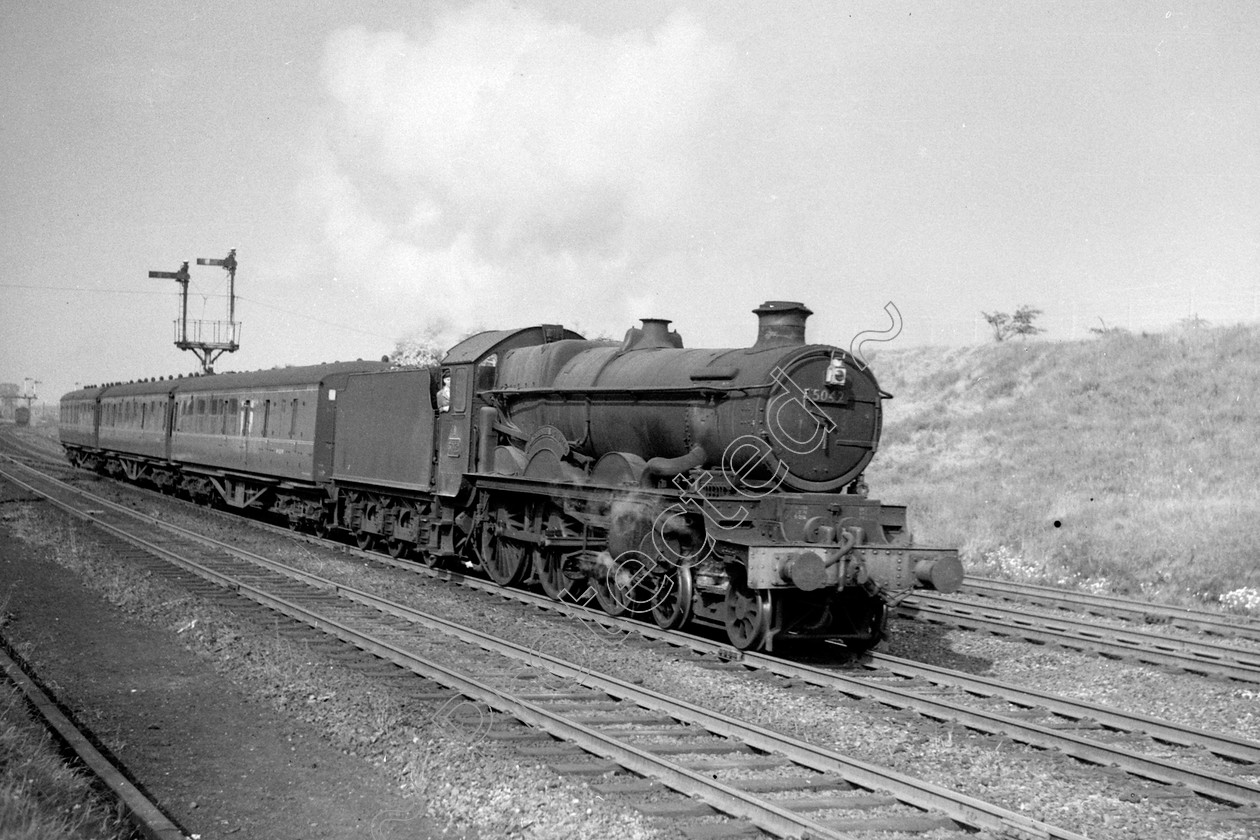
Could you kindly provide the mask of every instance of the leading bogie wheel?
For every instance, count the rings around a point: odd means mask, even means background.
[[[651,612],[654,622],[664,630],[673,630],[682,627],[690,620],[692,612],[693,581],[691,567],[662,564],[660,571],[652,577]]]
[[[772,600],[769,590],[754,590],[747,587],[741,575],[732,575],[725,598],[725,625],[730,643],[740,650],[756,649],[761,646],[771,625]]]

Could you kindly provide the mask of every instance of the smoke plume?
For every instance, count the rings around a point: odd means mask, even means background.
[[[603,36],[513,5],[486,3],[450,13],[417,33],[371,32],[358,28],[339,31],[327,42],[323,70],[331,106],[311,182],[310,204],[319,217],[323,254],[346,291],[373,308],[422,306],[423,317],[444,317],[458,329],[478,323],[496,326],[535,321],[581,320],[590,327],[621,323],[631,294],[651,297],[653,284],[672,282],[695,209],[695,162],[713,102],[729,76],[729,48],[713,40],[692,16],[678,11],[654,29]]]

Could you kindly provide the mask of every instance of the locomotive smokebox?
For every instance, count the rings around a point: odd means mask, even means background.
[[[813,312],[801,302],[789,301],[767,301],[753,311],[759,318],[758,334],[754,349],[805,344],[805,321]]]

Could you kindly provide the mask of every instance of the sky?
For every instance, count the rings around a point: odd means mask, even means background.
[[[240,350],[217,361],[219,371],[383,356],[409,335],[452,341],[475,330],[558,322],[592,336],[619,337],[641,317],[669,318],[688,346],[739,347],[755,340],[754,308],[769,299],[804,301],[812,310],[808,340],[848,347],[859,337],[901,346],[991,341],[981,313],[1038,307],[1046,341],[1087,339],[1091,326],[1162,330],[1194,315],[1217,324],[1260,321],[1260,12],[1255,2],[745,2],[434,2],[9,0],[0,9],[0,382],[30,383],[49,401],[78,385],[195,372],[198,360],[174,347],[180,285],[146,275],[235,251]],[[208,322],[228,320],[226,272],[193,264],[188,318]]]

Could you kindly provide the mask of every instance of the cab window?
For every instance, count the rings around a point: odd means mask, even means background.
[[[467,408],[469,367],[465,366],[459,366],[452,369],[451,388],[451,404],[450,411],[454,413],[464,413]]]
[[[493,389],[495,381],[495,375],[497,367],[497,354],[491,354],[485,358],[477,365],[474,390],[479,392]]]

